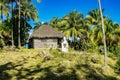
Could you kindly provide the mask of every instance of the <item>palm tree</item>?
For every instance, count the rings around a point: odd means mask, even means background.
[[[104,27],[104,21],[102,11],[101,4],[100,0],[98,0],[99,7],[101,16],[102,26],[103,39],[104,43],[104,66],[107,66],[107,53],[106,40]]]
[[[120,36],[119,32],[120,34],[119,30],[120,30],[119,24],[111,22],[113,21],[111,20],[105,20],[105,24],[106,38],[106,44],[108,47],[107,48],[109,51],[114,53],[116,51],[114,51],[118,45],[120,41]],[[113,51],[113,49],[114,49],[114,50]]]
[[[65,16],[63,18],[61,21],[61,22],[63,25],[62,24],[61,29],[65,30],[63,31],[66,36],[68,37],[72,36],[70,37],[74,37],[74,39],[78,38],[81,34],[82,29],[84,21],[82,20],[84,19],[82,14],[77,12],[78,11],[74,11]],[[80,32],[80,30],[81,30],[81,31]]]
[[[96,9],[92,9],[94,10],[88,12],[88,16],[86,18],[91,24],[90,25],[91,29],[89,35],[89,44],[90,46],[89,47],[94,50],[97,50],[97,52],[99,48],[100,51],[103,51],[102,47],[103,43],[102,36],[102,32],[101,23],[100,10]],[[106,18],[106,16],[103,17]],[[102,9],[102,11],[103,11],[103,10]]]
[[[25,3],[22,3],[21,12],[21,16],[27,21],[34,20],[38,20],[38,11],[37,10],[32,3],[27,2],[23,2]]]
[[[0,22],[2,22],[3,16],[3,15],[8,18],[9,17],[10,7],[8,3],[8,0],[0,0]]]
[[[58,24],[60,20],[59,21],[58,17],[53,17],[51,21],[50,19],[50,25],[55,28],[58,29],[59,25],[60,24]]]
[[[21,15],[20,17],[21,13],[20,15],[21,9],[21,1],[19,0],[15,0],[18,8],[18,48],[22,47],[21,46],[21,42],[20,35],[20,19]]]
[[[16,0],[11,0],[11,4],[12,10],[11,8],[12,19],[12,23],[11,21],[12,25],[11,24],[12,28],[11,30],[12,42],[12,47],[14,47],[14,39],[13,28],[14,24],[13,26],[14,22],[14,18],[13,11],[14,9],[13,4],[15,1]]]
[[[88,16],[86,17],[88,21],[89,20],[90,21],[92,25],[99,25],[101,21],[100,12],[101,11],[97,9],[93,9],[93,10],[88,12]]]
[[[4,5],[2,6],[1,4],[1,19],[0,20],[2,20],[2,14],[4,14],[7,18],[10,12],[12,15],[12,19],[14,19],[13,16],[13,11],[14,7],[13,9],[13,2],[14,4],[15,0],[2,0],[0,3]],[[14,21],[13,23],[14,20],[10,20],[12,21],[11,26],[11,33],[12,41],[11,39],[12,43],[12,46],[14,46],[13,32],[13,25]],[[11,2],[11,6],[9,5]]]
[[[22,47],[21,46],[20,33],[20,21],[21,9],[21,1],[19,0],[17,1],[18,9],[18,48]],[[25,2],[30,2],[32,0],[25,0],[27,1],[22,1]],[[34,15],[34,13],[30,15],[34,16],[32,17],[31,18],[34,19],[33,17],[35,17],[36,18]],[[37,0],[39,1],[41,0]],[[32,6],[33,6],[33,5],[32,4]],[[35,10],[35,12],[36,12],[36,11]],[[26,14],[25,13],[25,15],[26,15]]]
[[[21,16],[20,11],[21,11],[20,7],[21,5],[21,1],[19,0],[16,1],[18,8],[18,48],[22,47],[21,46],[20,33],[20,14]]]
[[[8,10],[10,5],[9,5],[11,1],[11,5],[12,9],[11,7],[12,19],[15,19],[13,17],[13,12],[14,14],[13,9],[13,3],[16,3],[17,4],[18,16],[18,47],[21,47],[20,34],[20,16],[21,18],[20,14],[21,16],[21,11],[20,10],[22,9],[20,9],[22,5],[21,3],[24,2],[29,2],[32,0],[21,0],[23,1],[17,0],[0,0],[0,14],[1,12],[0,16],[1,20],[0,18],[1,21],[3,17],[3,13],[6,17],[8,17],[10,10]],[[35,12],[35,8],[32,15],[31,13],[30,15],[33,17],[28,17],[33,19],[37,18],[33,15],[37,15],[35,14],[34,13],[38,12],[37,11],[37,9]],[[13,31],[11,31],[12,39],[12,45],[14,45],[13,35]],[[12,27],[13,29],[13,25],[12,23]],[[36,17],[38,18],[38,16]],[[39,0],[39,1],[40,1],[41,0]],[[33,5],[32,6],[33,8]],[[9,12],[8,13],[8,11],[9,11]],[[28,14],[27,13],[27,15],[28,15]],[[12,20],[12,21],[13,21],[14,20]]]
[[[27,21],[34,20],[32,21],[37,20],[38,20],[38,11],[37,10],[32,3],[28,2],[24,2],[20,4],[22,5],[21,8],[21,18],[25,19],[24,20],[23,25],[24,23],[24,28],[28,26],[26,24],[29,22]],[[40,26],[39,25],[39,27],[40,27]],[[28,39],[27,38],[27,40],[28,40]]]
[[[35,27],[34,25],[33,31],[37,30],[42,24],[41,22],[38,22],[34,23]]]
[[[71,47],[73,47],[75,49],[77,39],[79,38],[84,39],[85,39],[85,37],[83,38],[83,34],[84,36],[86,32],[85,27],[85,23],[82,13],[80,13],[76,11],[72,11],[72,12],[65,16],[61,19],[60,19],[58,23],[59,27],[58,26],[59,30],[63,31],[63,32],[67,38],[70,38],[71,36],[72,40]]]

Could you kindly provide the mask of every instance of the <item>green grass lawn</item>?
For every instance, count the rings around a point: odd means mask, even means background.
[[[45,50],[43,51],[47,54],[44,55],[50,56],[50,58],[49,60],[45,59],[43,53],[42,55],[43,50],[24,49],[20,50],[14,51],[0,51],[0,80],[120,80],[120,71],[118,71],[115,67],[117,60],[117,58],[116,57],[112,58],[108,58],[108,67],[104,67],[104,63],[103,62],[104,56],[100,54],[90,53],[92,54],[83,53],[85,54],[76,54],[62,53],[56,50]]]

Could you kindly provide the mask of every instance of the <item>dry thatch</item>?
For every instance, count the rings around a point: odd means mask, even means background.
[[[31,36],[31,38],[62,38],[64,35],[60,32],[52,28],[51,26],[45,24],[43,25],[35,31],[33,33]]]

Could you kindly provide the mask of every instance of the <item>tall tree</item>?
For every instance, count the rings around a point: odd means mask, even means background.
[[[106,36],[106,40],[107,50],[108,50],[113,53],[116,54],[118,54],[116,52],[117,50],[115,49],[119,46],[120,40],[120,31],[119,33],[120,28],[119,24],[115,23],[114,24],[112,20],[106,20],[104,21],[105,25]]]
[[[20,0],[17,1],[18,11],[18,48],[22,47],[21,46],[20,33],[20,17],[21,13],[20,15],[21,8],[20,10],[21,2]]]
[[[21,2],[20,0],[17,1],[18,9],[18,48],[22,47],[21,46],[20,33],[20,22],[21,10]],[[23,2],[30,2],[32,0],[24,0],[26,1],[22,1]],[[39,1],[41,0],[37,0]]]
[[[57,28],[59,28],[59,30],[63,31],[63,32],[68,39],[71,38],[70,42],[71,46],[71,47],[75,49],[76,45],[76,41],[77,42],[79,38],[85,42],[85,38],[87,38],[83,36],[85,36],[87,31],[86,32],[87,28],[87,25],[85,25],[85,21],[83,16],[82,13],[75,11],[73,11],[71,12],[65,16],[60,20],[59,19],[58,25],[59,25],[61,26]]]
[[[12,26],[11,32],[12,40],[12,47],[16,46],[14,44],[14,35],[13,32],[14,34],[13,29],[14,24],[13,26],[14,22],[14,17],[13,12],[14,8],[13,4],[15,1],[16,0],[11,0],[11,9],[12,7],[11,12],[12,16],[12,20],[11,25],[12,23],[11,27]]]
[[[22,2],[21,5],[22,5],[21,10],[21,16],[24,20],[23,24],[24,22],[24,28],[28,26],[26,24],[29,22],[27,21],[34,20],[32,21],[37,20],[38,20],[38,11],[37,10],[32,3],[28,2]],[[40,26],[39,25],[39,27],[40,27]],[[28,42],[28,39],[27,40]]]
[[[100,0],[98,0],[99,7],[101,16],[102,26],[103,37],[104,45],[104,66],[107,66],[107,53],[106,40],[105,32],[104,27],[104,20],[102,12],[101,4]]]

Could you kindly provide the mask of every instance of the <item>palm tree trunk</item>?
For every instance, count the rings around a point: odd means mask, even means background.
[[[22,47],[21,46],[20,35],[20,0],[18,0],[18,10],[19,8],[18,17],[18,48]]]
[[[13,26],[14,22],[13,21],[15,20],[12,20],[12,33],[11,31],[12,39],[12,47],[14,47],[14,41],[13,30]],[[13,0],[12,3],[12,19],[14,19],[13,16]]]
[[[0,19],[0,23],[2,23],[2,17],[3,19],[2,14],[2,5],[4,4],[1,4],[0,8],[1,12],[0,15],[1,13]],[[3,0],[2,1],[3,3]]]
[[[100,0],[98,0],[99,7],[101,16],[102,24],[102,29],[103,35],[104,47],[104,66],[107,66],[107,51],[106,40],[104,27],[104,21],[102,11],[101,4]]]

